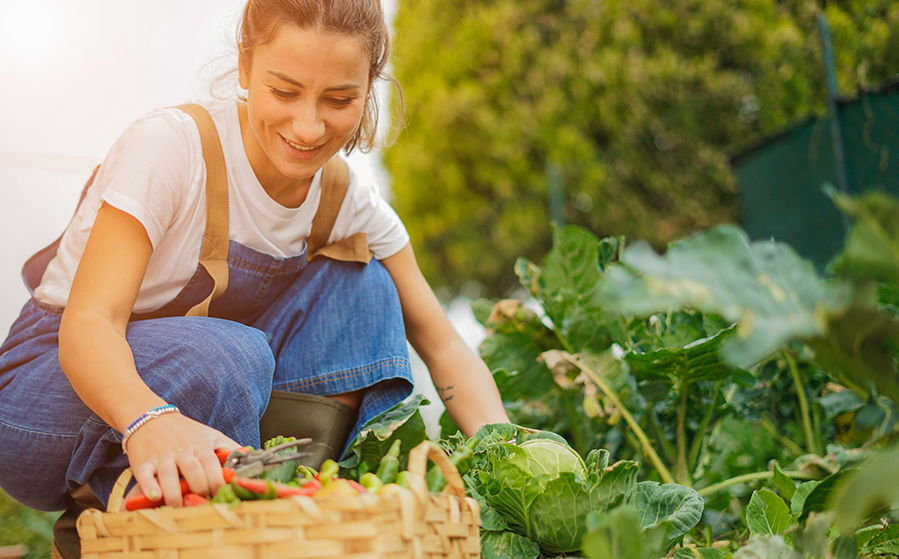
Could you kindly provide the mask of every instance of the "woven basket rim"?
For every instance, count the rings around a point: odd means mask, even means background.
[[[242,542],[241,546],[250,547],[287,545],[280,538],[299,538],[325,546],[341,546],[350,541],[370,541],[370,546],[390,539],[393,546],[406,545],[405,551],[385,553],[384,557],[463,557],[473,559],[480,557],[480,515],[477,501],[465,495],[461,477],[442,448],[429,441],[425,441],[409,452],[410,488],[387,494],[332,495],[324,498],[297,496],[271,500],[243,501],[238,504],[218,503],[196,507],[164,507],[136,511],[104,512],[94,509],[85,510],[77,519],[77,528],[83,542],[103,540],[107,542],[89,544],[84,559],[100,559],[119,557],[135,541],[142,542],[141,552],[157,551],[172,557],[180,556],[170,548],[186,538],[207,541],[211,530],[233,532],[235,536],[260,530],[269,535]],[[426,466],[429,459],[438,464],[449,482],[443,493],[428,493],[425,481]],[[214,557],[215,546],[199,548]],[[305,557],[325,557],[310,551]],[[135,526],[139,526],[142,536],[135,536]],[[259,518],[266,519],[260,528]],[[195,558],[197,550],[190,551]],[[297,533],[307,536],[290,536]]]

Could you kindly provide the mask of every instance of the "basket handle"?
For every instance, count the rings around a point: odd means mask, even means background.
[[[420,500],[424,501],[429,496],[426,481],[427,462],[429,458],[439,467],[447,481],[447,487],[444,492],[451,490],[464,502],[466,498],[465,486],[461,476],[443,449],[430,441],[425,440],[410,451],[408,461],[408,470],[410,474],[409,487],[417,496]]]
[[[120,512],[123,508],[125,492],[133,476],[132,468],[126,468],[118,478],[111,492],[107,506],[107,511],[112,512]]]

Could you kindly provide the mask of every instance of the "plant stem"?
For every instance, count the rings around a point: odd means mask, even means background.
[[[776,427],[771,420],[766,417],[761,417],[759,421],[760,426],[767,431],[781,444],[798,456],[804,454],[804,450],[794,442],[777,431]]]
[[[581,370],[584,374],[602,390],[605,395],[618,409],[629,426],[641,443],[643,454],[650,460],[662,479],[663,483],[675,483],[674,478],[659,457],[645,433],[630,413],[622,403],[615,392],[601,379],[597,373],[585,365],[578,359],[571,355],[566,355],[566,359]]]
[[[786,359],[795,385],[799,403],[802,422],[806,440],[807,449],[810,454],[819,455],[820,451],[812,429],[812,425],[807,397],[804,384],[795,361],[789,351],[784,351],[783,353]]]
[[[718,492],[730,486],[750,481],[769,479],[774,476],[774,472],[768,471],[741,475],[709,486],[698,490],[698,493],[705,498]],[[809,473],[796,471],[783,471],[784,474],[793,479],[811,480],[818,479],[818,476]]]
[[[692,472],[695,468],[698,461],[703,439],[714,412],[718,394],[720,393],[723,382],[720,378],[713,386],[711,403],[707,407],[703,418],[696,435],[693,440],[688,463]]]
[[[671,463],[675,462],[676,458],[676,451],[661,427],[657,419],[655,410],[651,407],[647,411],[646,417],[650,427],[655,435],[655,440],[660,447],[662,457],[666,462]]]
[[[686,411],[688,400],[688,391],[690,382],[688,373],[685,372],[683,380],[680,387],[681,392],[680,397],[680,402],[678,410],[677,441],[677,459],[675,471],[676,478],[679,483],[688,487],[692,487],[692,481],[687,460],[686,419]]]
[[[619,313],[617,315],[617,320],[620,328],[627,339],[626,343],[628,348],[634,348],[634,343],[630,331],[627,326],[627,322],[623,314]]]

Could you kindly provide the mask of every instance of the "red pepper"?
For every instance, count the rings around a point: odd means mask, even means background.
[[[140,494],[126,501],[125,508],[128,511],[132,511],[144,509],[149,509],[159,507],[164,505],[164,497],[154,500],[152,500],[144,494]],[[185,480],[181,480],[180,487],[182,496],[190,491],[188,484]]]
[[[274,486],[274,498],[281,498],[299,495],[309,496],[322,487],[317,481],[307,483],[302,487],[295,487],[268,480],[253,478],[245,478],[235,477],[232,482],[246,490],[261,496],[270,495],[270,488]]]
[[[183,500],[183,507],[191,507],[200,506],[204,505],[209,504],[209,500],[202,496],[195,493],[189,492],[184,495]]]
[[[322,488],[321,482],[317,479],[312,479],[300,487],[295,489],[299,490],[299,495],[310,496],[314,495],[316,492]]]
[[[361,493],[369,493],[368,489],[363,486],[357,482],[352,480],[347,480],[350,486],[358,492]]]

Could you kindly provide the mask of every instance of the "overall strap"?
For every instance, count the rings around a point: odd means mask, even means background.
[[[203,157],[206,169],[206,223],[200,258],[200,263],[207,271],[213,280],[214,288],[207,298],[189,310],[185,316],[208,316],[209,307],[212,301],[223,293],[227,287],[229,276],[227,262],[230,237],[229,232],[229,207],[227,177],[223,152],[215,124],[208,112],[202,106],[194,104],[175,106],[195,120],[200,134]]]
[[[307,240],[307,260],[311,261],[318,256],[322,256],[341,261],[367,263],[371,260],[372,254],[368,246],[367,233],[359,232],[329,245],[327,243],[349,186],[349,172],[346,164],[341,158],[334,156],[326,163],[323,170],[321,196],[318,209],[313,219],[311,234]]]

